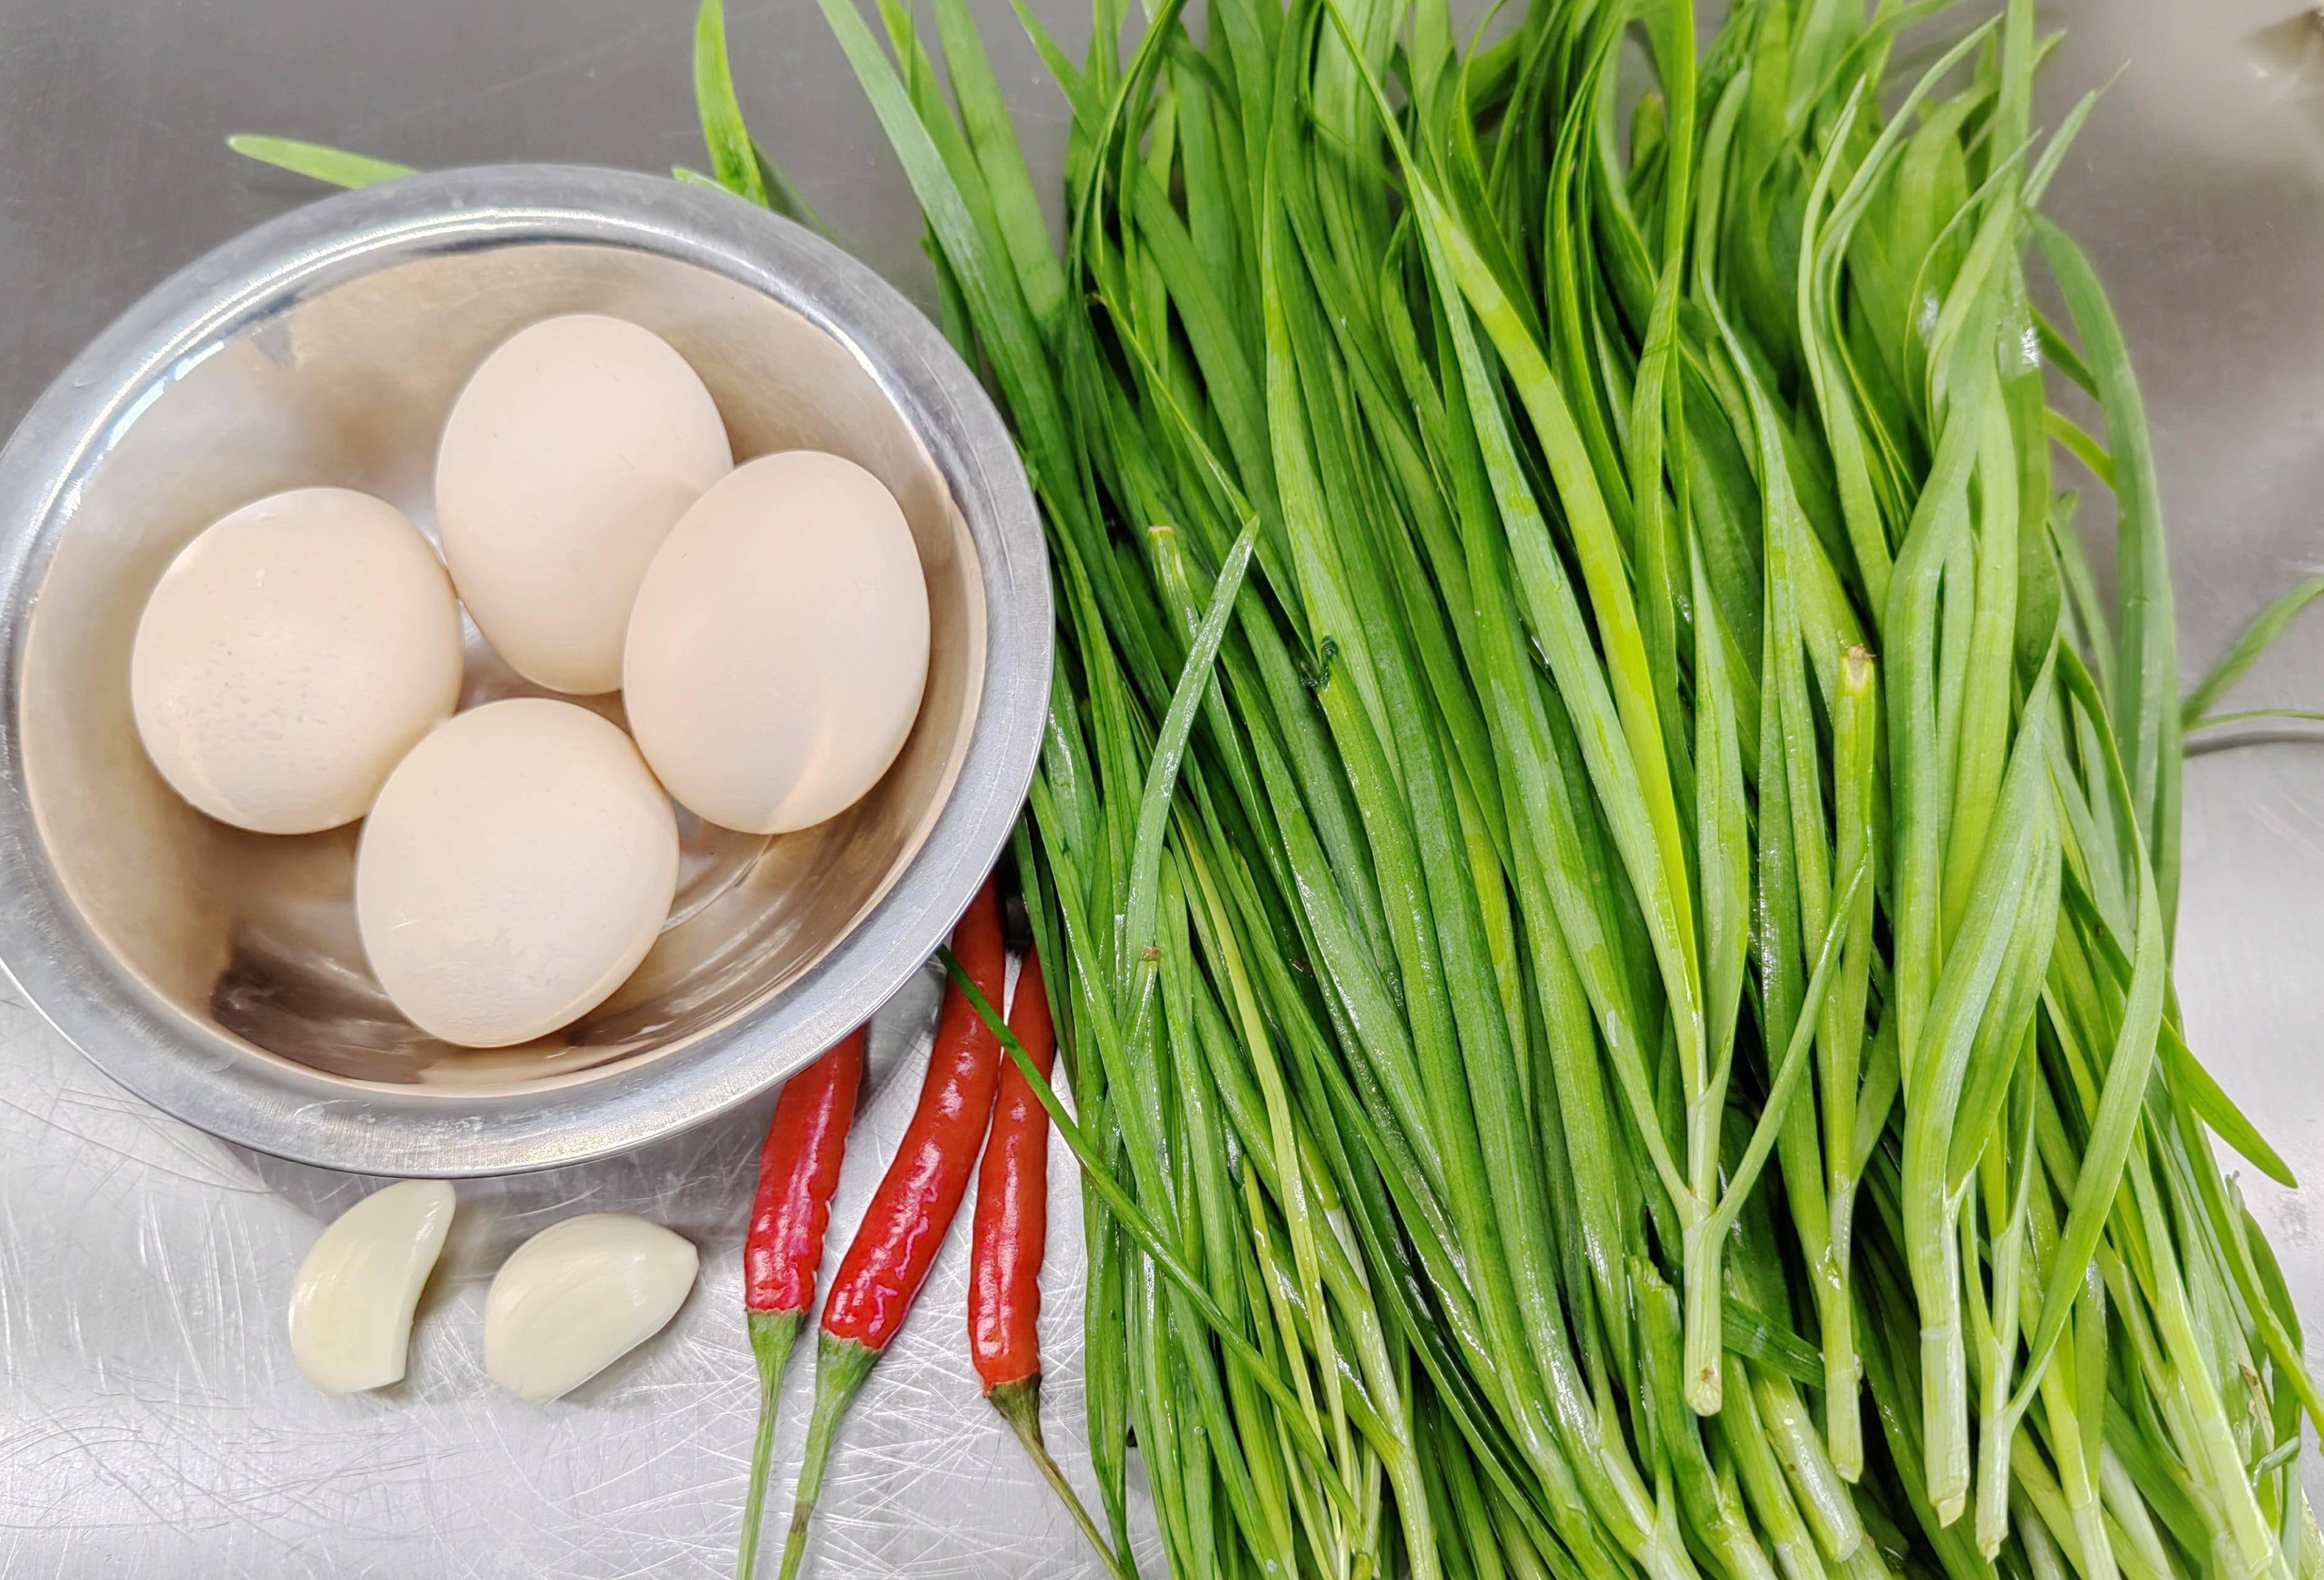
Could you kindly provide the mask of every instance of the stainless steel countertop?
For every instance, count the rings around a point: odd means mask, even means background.
[[[0,1576],[538,1576],[546,1579],[728,1573],[755,1397],[738,1308],[738,1238],[766,1104],[623,1160],[464,1190],[451,1248],[421,1309],[410,1381],[380,1395],[324,1400],[298,1377],[281,1334],[289,1281],[315,1232],[367,1185],[220,1145],[123,1095],[14,1000],[0,1003]],[[0,426],[9,426],[85,338],[179,263],[316,189],[231,159],[218,139],[244,129],[317,137],[428,167],[525,157],[658,168],[700,160],[687,76],[688,0],[0,0]],[[2047,11],[2070,34],[2042,91],[2045,118],[2122,69],[2052,190],[2051,210],[2081,236],[2116,295],[2146,392],[2172,531],[2186,669],[2198,673],[2252,612],[2324,555],[2324,24],[2316,24],[2306,76],[2262,73],[2249,39],[2299,11],[2289,0],[2066,0]],[[2190,761],[2178,972],[2191,1040],[2303,1176],[2324,1177],[2324,734]],[[825,1496],[816,1574],[1057,1577],[1097,1573],[976,1391],[960,1334],[964,1220],[916,1316],[858,1407]],[[477,1330],[485,1281],[509,1247],[554,1215],[609,1208],[657,1215],[702,1245],[703,1281],[669,1332],[558,1407],[521,1406],[483,1379]],[[810,0],[729,0],[742,95],[756,127],[851,248],[925,300],[928,280],[908,189]],[[881,1021],[866,1104],[834,1216],[852,1224],[909,1109],[936,988],[925,975]],[[1051,1431],[1070,1470],[1082,1475],[1074,1179],[1059,1149],[1046,1337]],[[973,0],[1037,163],[1055,172],[1065,115],[1002,0]],[[2309,1321],[2324,1320],[2324,1244],[2308,1203],[2243,1174]],[[2324,705],[2324,613],[2292,632],[2232,697],[2234,706]],[[796,1467],[810,1367],[796,1365],[786,1401],[779,1476]],[[1033,0],[1071,48],[1087,36],[1082,0]]]

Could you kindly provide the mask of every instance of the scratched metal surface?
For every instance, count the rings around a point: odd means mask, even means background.
[[[463,1187],[445,1254],[420,1305],[407,1380],[378,1393],[326,1400],[302,1380],[282,1335],[289,1282],[318,1228],[377,1183],[258,1156],[162,1119],[110,1085],[19,1005],[0,1011],[9,1071],[0,1134],[6,1171],[0,1206],[0,1573],[14,1580],[83,1580],[92,1575],[539,1576],[574,1580],[730,1573],[756,1398],[740,1319],[739,1235],[769,1103],[615,1162]],[[1082,1576],[1095,1567],[980,1393],[964,1346],[964,1215],[915,1313],[859,1402],[822,1504],[815,1572],[825,1575]],[[486,1285],[511,1249],[551,1220],[583,1211],[633,1211],[668,1224],[702,1247],[705,1268],[693,1296],[665,1333],[554,1406],[529,1406],[496,1390],[481,1370],[480,1321]],[[932,972],[914,980],[876,1025],[863,1109],[834,1208],[835,1224],[853,1223],[912,1106],[940,984]],[[1082,1466],[1075,1258],[1051,1265],[1044,1324],[1053,1437],[1069,1464]],[[801,1361],[789,1375],[778,1450],[787,1485],[808,1411],[811,1367]],[[1051,1178],[1068,1241],[1078,1193],[1060,1149]]]
[[[281,1334],[287,1284],[317,1230],[369,1184],[235,1150],[162,1118],[111,1086],[16,1002],[0,1003],[0,1575],[14,1580],[239,1575],[614,1576],[716,1575],[728,1569],[754,1399],[736,1307],[738,1234],[764,1104],[630,1159],[554,1175],[464,1188],[452,1244],[422,1306],[408,1382],[379,1395],[326,1401],[297,1376]],[[78,345],[145,287],[195,253],[309,194],[300,183],[235,166],[217,144],[231,130],[321,136],[424,165],[537,157],[657,168],[696,156],[686,64],[687,0],[0,0],[0,426],[10,424]],[[2052,208],[2082,235],[2115,291],[2145,383],[2172,519],[2188,668],[2200,669],[2244,617],[2324,551],[2324,27],[2284,0],[2075,0],[2049,8],[2071,31],[2043,90],[2048,115],[2124,69],[2052,192]],[[2324,1177],[2324,744],[2311,735],[2190,762],[2179,978],[2192,1039],[2303,1174]],[[858,1406],[825,1500],[817,1575],[1069,1577],[1095,1572],[976,1392],[960,1343],[964,1222],[915,1317]],[[659,1217],[702,1246],[704,1279],[669,1331],[562,1404],[534,1409],[498,1394],[480,1373],[478,1325],[485,1281],[511,1245],[558,1215],[613,1208]],[[852,248],[925,297],[909,195],[808,0],[729,0],[752,117]],[[878,1023],[872,1084],[835,1215],[851,1224],[909,1108],[936,984],[923,976]],[[1049,1421],[1069,1470],[1081,1475],[1074,1234],[1061,1226],[1048,1270]],[[1040,165],[1061,157],[1063,115],[1000,0],[975,0]],[[2310,1323],[2324,1318],[2324,1247],[2310,1203],[2246,1178]],[[2324,618],[2295,631],[2233,697],[2237,706],[2324,702]],[[795,1367],[778,1472],[796,1466],[809,1368]],[[1086,34],[1082,0],[1033,0],[1071,45]],[[1075,1223],[1074,1180],[1053,1158],[1060,1226]]]

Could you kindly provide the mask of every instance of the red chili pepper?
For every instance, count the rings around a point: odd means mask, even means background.
[[[1038,1327],[1047,1227],[1047,1159],[1049,1121],[1021,1069],[1012,1061],[1003,1061],[992,1121],[978,1176],[967,1310],[971,1354],[988,1397],[1030,1383],[1037,1390],[1040,1369]],[[1019,974],[1008,1013],[1009,1027],[1040,1075],[1047,1076],[1054,1058],[1054,1027],[1037,956],[1028,953]]]
[[[971,1354],[989,1400],[1011,1428],[1113,1575],[1127,1573],[1047,1447],[1040,1425],[1039,1278],[1046,1250],[1049,1116],[1015,1059],[1003,1059],[991,1125],[978,1175],[966,1314]],[[1049,1076],[1055,1054],[1054,1021],[1038,956],[1028,950],[1015,982],[1007,1018],[1010,1031],[1041,1077]]]
[[[782,1580],[792,1580],[803,1556],[808,1524],[840,1420],[881,1353],[899,1329],[955,1216],[991,1117],[1000,1057],[998,1039],[958,989],[947,987],[916,1113],[843,1261],[824,1308],[817,1353],[816,1398],[781,1569]],[[994,999],[1005,987],[1005,954],[996,889],[989,876],[954,930],[952,949],[981,992]]]
[[[867,1032],[858,1028],[788,1080],[782,1089],[762,1147],[758,1184],[744,1248],[746,1321],[761,1385],[758,1426],[738,1561],[739,1580],[749,1580],[755,1564],[780,1381],[813,1299],[823,1253],[831,1198],[838,1181],[865,1061]]]

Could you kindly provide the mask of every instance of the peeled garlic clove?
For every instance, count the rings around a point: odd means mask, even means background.
[[[409,1180],[389,1186],[360,1200],[327,1228],[309,1253],[297,1276],[289,1312],[290,1343],[302,1372],[327,1395],[384,1387],[403,1378],[415,1303],[440,1252],[455,1210],[454,1187],[443,1181]]]
[[[485,1372],[496,1383],[530,1402],[552,1400],[582,1383],[664,1326],[684,1301],[696,1278],[698,1257],[687,1240],[655,1224],[630,1215],[598,1214],[567,1219],[545,1228],[512,1253],[495,1278],[486,1299],[484,1336]]]

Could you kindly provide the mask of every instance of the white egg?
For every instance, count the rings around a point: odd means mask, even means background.
[[[456,706],[464,661],[457,607],[443,567],[416,525],[391,504],[349,489],[314,486],[272,495],[231,513],[196,537],[170,565],[147,601],[136,631],[131,661],[132,707],[139,735],[165,780],[195,808],[234,826],[269,834],[308,834],[363,818],[399,759]]]
[[[892,763],[917,716],[927,675],[930,624],[925,579],[910,531],[890,492],[861,466],[820,451],[788,451],[750,461],[709,489],[672,531],[641,583],[629,629],[624,667],[625,707],[641,751],[675,799],[707,821],[748,833],[780,833],[807,827],[836,815],[866,793]]]
[[[376,977],[398,1007],[424,1030],[457,1045],[496,1048],[540,1037],[586,1013],[623,982],[651,947],[674,899],[679,846],[672,806],[627,736],[606,720],[570,702],[516,698],[457,715],[416,746],[387,781],[364,831],[356,859],[355,901],[362,942]]]
[[[636,324],[601,315],[572,315],[536,322],[498,346],[473,374],[447,418],[436,465],[438,524],[453,580],[484,635],[512,667],[537,684],[572,695],[605,692],[620,685],[623,640],[639,581],[670,528],[702,493],[733,467],[724,420],[699,376],[669,344]]]

